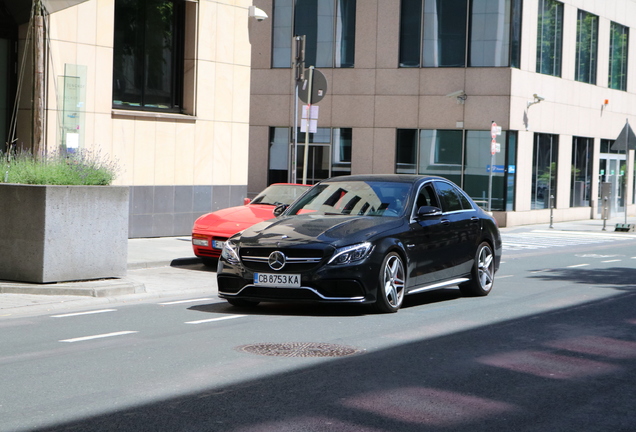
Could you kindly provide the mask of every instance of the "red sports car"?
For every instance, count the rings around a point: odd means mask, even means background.
[[[203,215],[195,221],[192,232],[192,242],[194,253],[197,257],[201,258],[205,264],[216,265],[216,260],[220,255],[225,241],[234,234],[262,221],[274,218],[273,212],[277,205],[290,204],[312,186],[308,185],[280,183],[270,185],[252,200],[246,199],[246,205],[228,208]]]

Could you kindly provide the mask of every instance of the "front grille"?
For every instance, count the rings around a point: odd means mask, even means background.
[[[319,266],[326,258],[327,251],[322,249],[280,248],[241,248],[239,252],[242,261],[245,267],[255,272],[272,272],[268,262],[270,254],[275,251],[279,251],[285,254],[286,258],[286,264],[282,270],[299,273],[311,270]]]

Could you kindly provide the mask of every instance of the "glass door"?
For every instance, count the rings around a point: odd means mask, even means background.
[[[600,162],[599,183],[599,200],[598,213],[601,214],[604,203],[606,197],[602,196],[602,183],[609,183],[608,207],[610,210],[610,217],[615,217],[624,214],[624,183],[626,178],[625,165],[625,159],[624,155],[614,154],[601,155]]]

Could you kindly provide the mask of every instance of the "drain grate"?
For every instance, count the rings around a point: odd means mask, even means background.
[[[290,357],[341,357],[356,354],[362,352],[362,350],[346,346],[324,343],[260,343],[241,346],[237,347],[236,350],[254,354],[267,356]]]

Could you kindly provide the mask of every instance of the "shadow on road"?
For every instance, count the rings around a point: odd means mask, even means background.
[[[320,362],[310,366],[221,388],[211,387],[197,393],[45,428],[39,431],[221,431],[225,432],[368,431],[414,432],[429,431],[632,431],[636,421],[636,293],[623,293],[607,299],[434,338],[421,340],[363,354]],[[618,277],[622,287],[633,289],[634,272],[622,270],[621,276],[610,269],[597,278]],[[257,367],[265,362],[291,361],[245,353],[245,367]],[[404,329],[425,334],[431,329],[424,324]],[[275,307],[276,315],[288,309]],[[576,277],[568,273],[551,277]],[[580,283],[595,283],[587,278]]]
[[[568,281],[583,284],[596,285],[600,287],[608,287],[614,289],[631,291],[636,289],[636,269],[616,267],[613,268],[588,270],[580,268],[566,268],[552,269],[530,277],[547,281]]]

